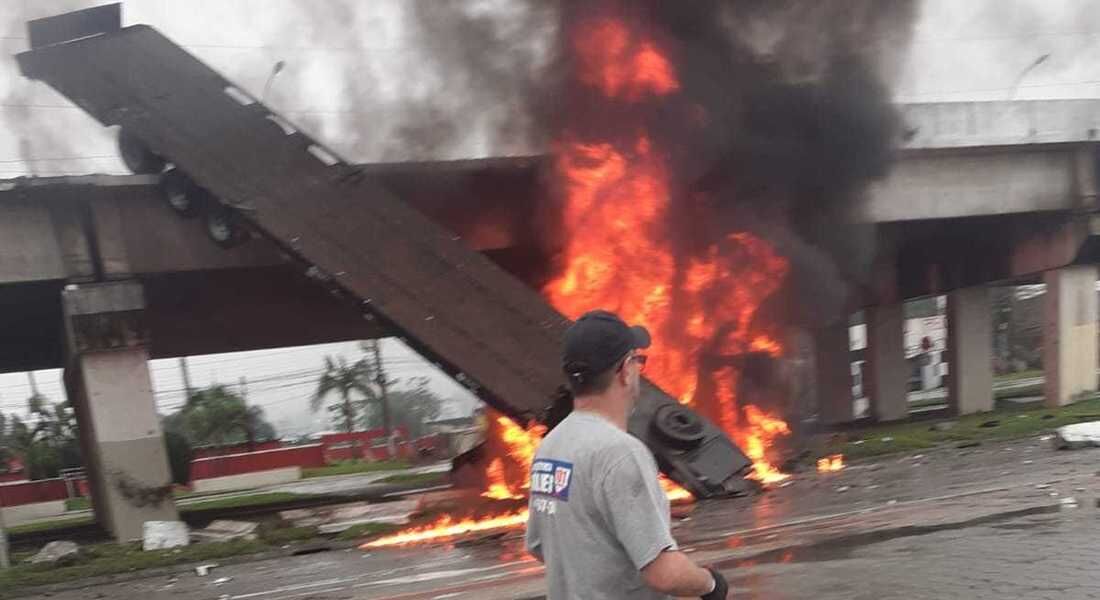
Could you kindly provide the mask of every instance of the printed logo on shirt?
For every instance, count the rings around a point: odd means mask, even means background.
[[[545,496],[564,501],[568,501],[572,475],[573,465],[567,462],[544,459],[538,459],[533,464],[531,470],[531,495]]]

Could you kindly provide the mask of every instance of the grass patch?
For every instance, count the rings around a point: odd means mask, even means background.
[[[85,497],[79,497],[77,498],[70,498],[65,501],[66,510],[67,512],[89,510],[91,507],[90,499]]]
[[[975,441],[989,441],[1015,439],[1047,432],[1064,425],[1091,419],[1100,419],[1100,398],[1094,397],[1068,406],[1053,409],[1037,406],[1009,407],[989,413],[965,416],[954,420],[956,425],[944,431],[935,430],[933,421],[880,426],[851,432],[846,440],[834,440],[827,445],[825,453],[844,453],[850,460],[900,452],[909,452],[930,449],[939,446]],[[994,421],[998,422],[995,426],[981,426]]]
[[[64,529],[86,525],[94,523],[94,518],[90,515],[77,517],[35,522],[7,527],[5,530],[9,536],[42,532],[57,529]]]
[[[110,543],[82,546],[80,556],[72,562],[64,565],[33,565],[26,562],[34,552],[18,552],[13,555],[14,565],[10,570],[0,571],[0,599],[14,596],[23,588],[66,582],[92,577],[111,575],[191,563],[196,563],[275,550],[293,544],[313,541],[322,537],[316,527],[287,527],[275,521],[266,521],[259,526],[256,540],[239,540],[221,543],[201,543],[178,549],[143,552],[140,543],[120,544]],[[382,523],[369,523],[355,526],[335,536],[336,540],[347,541],[396,531],[400,526]]]
[[[324,467],[303,469],[302,478],[308,478],[357,474],[406,469],[412,467],[408,462],[397,460],[390,461],[347,461]]]
[[[26,563],[14,565],[10,570],[0,571],[0,597],[12,596],[20,588],[50,584],[97,576],[118,574],[146,569],[225,558],[245,554],[257,553],[272,548],[269,544],[259,540],[208,544],[199,544],[177,549],[145,552],[141,551],[140,544],[120,544],[108,543],[84,547],[79,558],[72,564],[63,566],[46,564],[36,565]]]
[[[378,483],[406,485],[421,485],[425,486],[440,485],[449,481],[449,473],[445,472],[432,472],[428,473],[404,473],[392,475],[379,480]]]
[[[197,501],[180,506],[180,513],[187,513],[206,510],[253,507],[271,504],[276,504],[298,500],[318,498],[323,496],[290,493],[284,492],[267,493],[219,498],[203,501]]]
[[[295,542],[305,541],[314,539],[320,536],[318,529],[315,527],[283,527],[271,526],[267,524],[262,524],[258,530],[259,538],[263,541],[274,546],[280,546]]]
[[[995,376],[995,381],[1000,382],[1004,382],[1035,378],[1044,376],[1043,370],[1039,369],[1031,369],[1033,370],[1028,370],[1000,375]]]
[[[335,538],[342,541],[354,540],[365,537],[390,533],[398,530],[400,527],[392,524],[380,523],[368,523],[354,526],[338,534]]]
[[[1026,397],[1044,396],[1044,385],[1040,383],[1038,384],[1008,388],[1006,389],[994,390],[994,398],[997,400]]]

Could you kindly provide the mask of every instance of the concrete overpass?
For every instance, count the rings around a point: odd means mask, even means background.
[[[895,170],[848,209],[848,225],[872,231],[874,273],[851,308],[868,310],[868,384],[875,416],[883,421],[903,418],[908,414],[901,306],[904,299],[949,293],[951,397],[954,409],[962,413],[992,409],[992,336],[988,284],[1043,280],[1050,284],[1046,360],[1049,402],[1064,403],[1095,386],[1097,311],[1092,286],[1096,278],[1092,215],[1096,209],[1096,146],[1100,101],[909,105],[901,108],[909,128]],[[0,372],[66,366],[65,285],[117,281],[140,281],[148,357],[164,357],[368,338],[388,333],[378,322],[365,321],[357,307],[331,296],[268,240],[259,237],[228,251],[208,241],[197,222],[181,219],[166,207],[155,179],[143,176],[91,176],[0,181],[0,328]],[[431,164],[375,165],[369,168],[386,186],[533,286],[544,280],[546,263],[539,199],[546,193],[540,174],[545,159],[531,157]],[[846,322],[816,331],[819,397],[825,420],[838,423],[852,418]],[[82,415],[83,424],[104,420]]]

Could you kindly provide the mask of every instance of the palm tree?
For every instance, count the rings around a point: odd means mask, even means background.
[[[338,401],[326,407],[329,413],[339,417],[348,433],[353,433],[358,414],[365,406],[379,401],[379,395],[371,385],[375,378],[373,370],[365,358],[350,364],[343,356],[325,356],[325,370],[319,379],[316,390],[311,399],[311,411],[316,412],[320,411],[326,398],[333,395],[338,396]],[[358,443],[352,446],[356,458],[360,458]]]
[[[242,397],[223,385],[214,385],[208,388],[194,392],[178,415],[183,430],[192,443],[202,445],[220,445],[242,438],[251,446],[261,437],[273,437],[273,430],[265,419],[262,408],[248,405]]]

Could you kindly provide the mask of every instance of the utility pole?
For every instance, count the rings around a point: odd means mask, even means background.
[[[248,404],[248,390],[247,379],[244,375],[239,378],[239,392],[246,405]]]
[[[39,392],[35,376],[33,371],[28,371],[27,374],[32,393],[32,397],[37,397],[39,394]]]
[[[383,365],[381,348],[381,344],[379,340],[375,339],[369,342],[373,353],[374,362],[375,382],[379,387],[382,410],[383,426],[384,433],[387,437],[387,448],[390,459],[395,457],[396,452],[391,425],[388,398],[388,387],[389,383]]]
[[[3,505],[2,498],[0,498],[0,570],[4,570],[9,569],[11,565],[10,562],[8,540],[5,528],[3,513]]]
[[[190,400],[193,392],[188,365],[186,357],[179,357],[179,365],[182,377],[186,395],[185,402]]]

